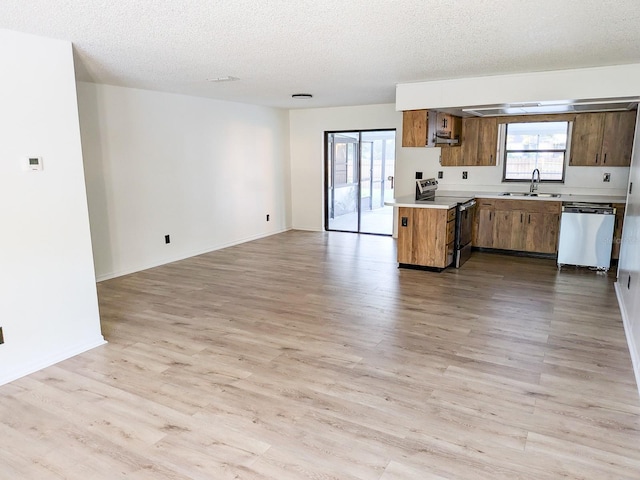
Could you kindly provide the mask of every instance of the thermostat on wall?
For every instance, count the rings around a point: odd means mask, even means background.
[[[29,157],[27,160],[27,169],[30,170],[43,170],[43,166],[42,157]]]

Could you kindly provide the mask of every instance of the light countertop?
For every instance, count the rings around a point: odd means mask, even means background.
[[[416,201],[414,196],[410,196],[400,197],[389,201],[385,201],[385,205],[397,207],[426,208],[448,209],[457,207],[456,206],[460,203],[466,202],[474,198],[474,194],[468,194],[465,196],[441,196],[437,194],[433,201]]]
[[[459,203],[463,203],[474,198],[483,198],[513,200],[542,201],[576,202],[587,203],[626,203],[626,196],[598,195],[582,195],[562,194],[557,197],[536,197],[513,195],[503,195],[498,192],[449,191],[439,189],[436,193],[436,198],[432,201],[416,201],[413,196],[406,196],[397,198],[390,201],[386,201],[385,205],[400,207],[425,208],[436,208],[447,209],[455,207]]]

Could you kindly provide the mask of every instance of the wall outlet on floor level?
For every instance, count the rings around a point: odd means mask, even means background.
[[[603,178],[603,182],[610,182],[610,173],[604,173]]]
[[[170,242],[170,235],[165,235],[165,244],[169,244]]]
[[[467,179],[468,177],[468,173],[467,171],[463,171],[462,174],[462,179]]]
[[[270,221],[270,216],[268,213],[266,216],[266,220],[267,222]]]
[[[438,179],[442,179],[443,177],[443,171],[438,171],[437,179],[438,177]]]

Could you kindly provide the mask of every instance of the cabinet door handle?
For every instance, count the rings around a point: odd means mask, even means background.
[[[605,152],[603,159],[603,163],[606,163],[607,158],[607,154]]]
[[[403,227],[407,227],[408,225],[408,217],[402,217],[401,220],[401,226]]]
[[[520,220],[522,224],[523,222],[523,215],[521,212],[521,217]]]
[[[598,163],[598,156],[600,155],[596,154],[595,161],[595,163]]]
[[[530,223],[531,217],[531,215],[529,215],[528,218],[528,222],[530,225],[531,221]]]
[[[492,218],[492,212],[489,212],[489,220],[493,219]]]

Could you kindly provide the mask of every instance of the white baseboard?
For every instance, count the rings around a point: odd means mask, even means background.
[[[616,282],[614,285],[623,322],[626,337],[631,358],[637,387],[640,396],[640,352],[635,344],[635,341],[632,332],[630,319],[629,318],[624,304],[622,300],[622,296],[620,290],[620,283]]]
[[[100,334],[97,338],[90,342],[86,342],[53,354],[46,357],[37,359],[29,363],[2,373],[0,377],[0,386],[8,383],[33,373],[72,357],[107,343]]]
[[[96,281],[99,282],[115,278],[122,276],[156,267],[188,258],[245,243],[285,232],[292,229],[288,227],[277,231],[246,237],[235,241],[217,245],[204,247],[199,249],[181,254],[171,257],[167,257],[151,263],[141,265],[118,271],[96,275]]]

